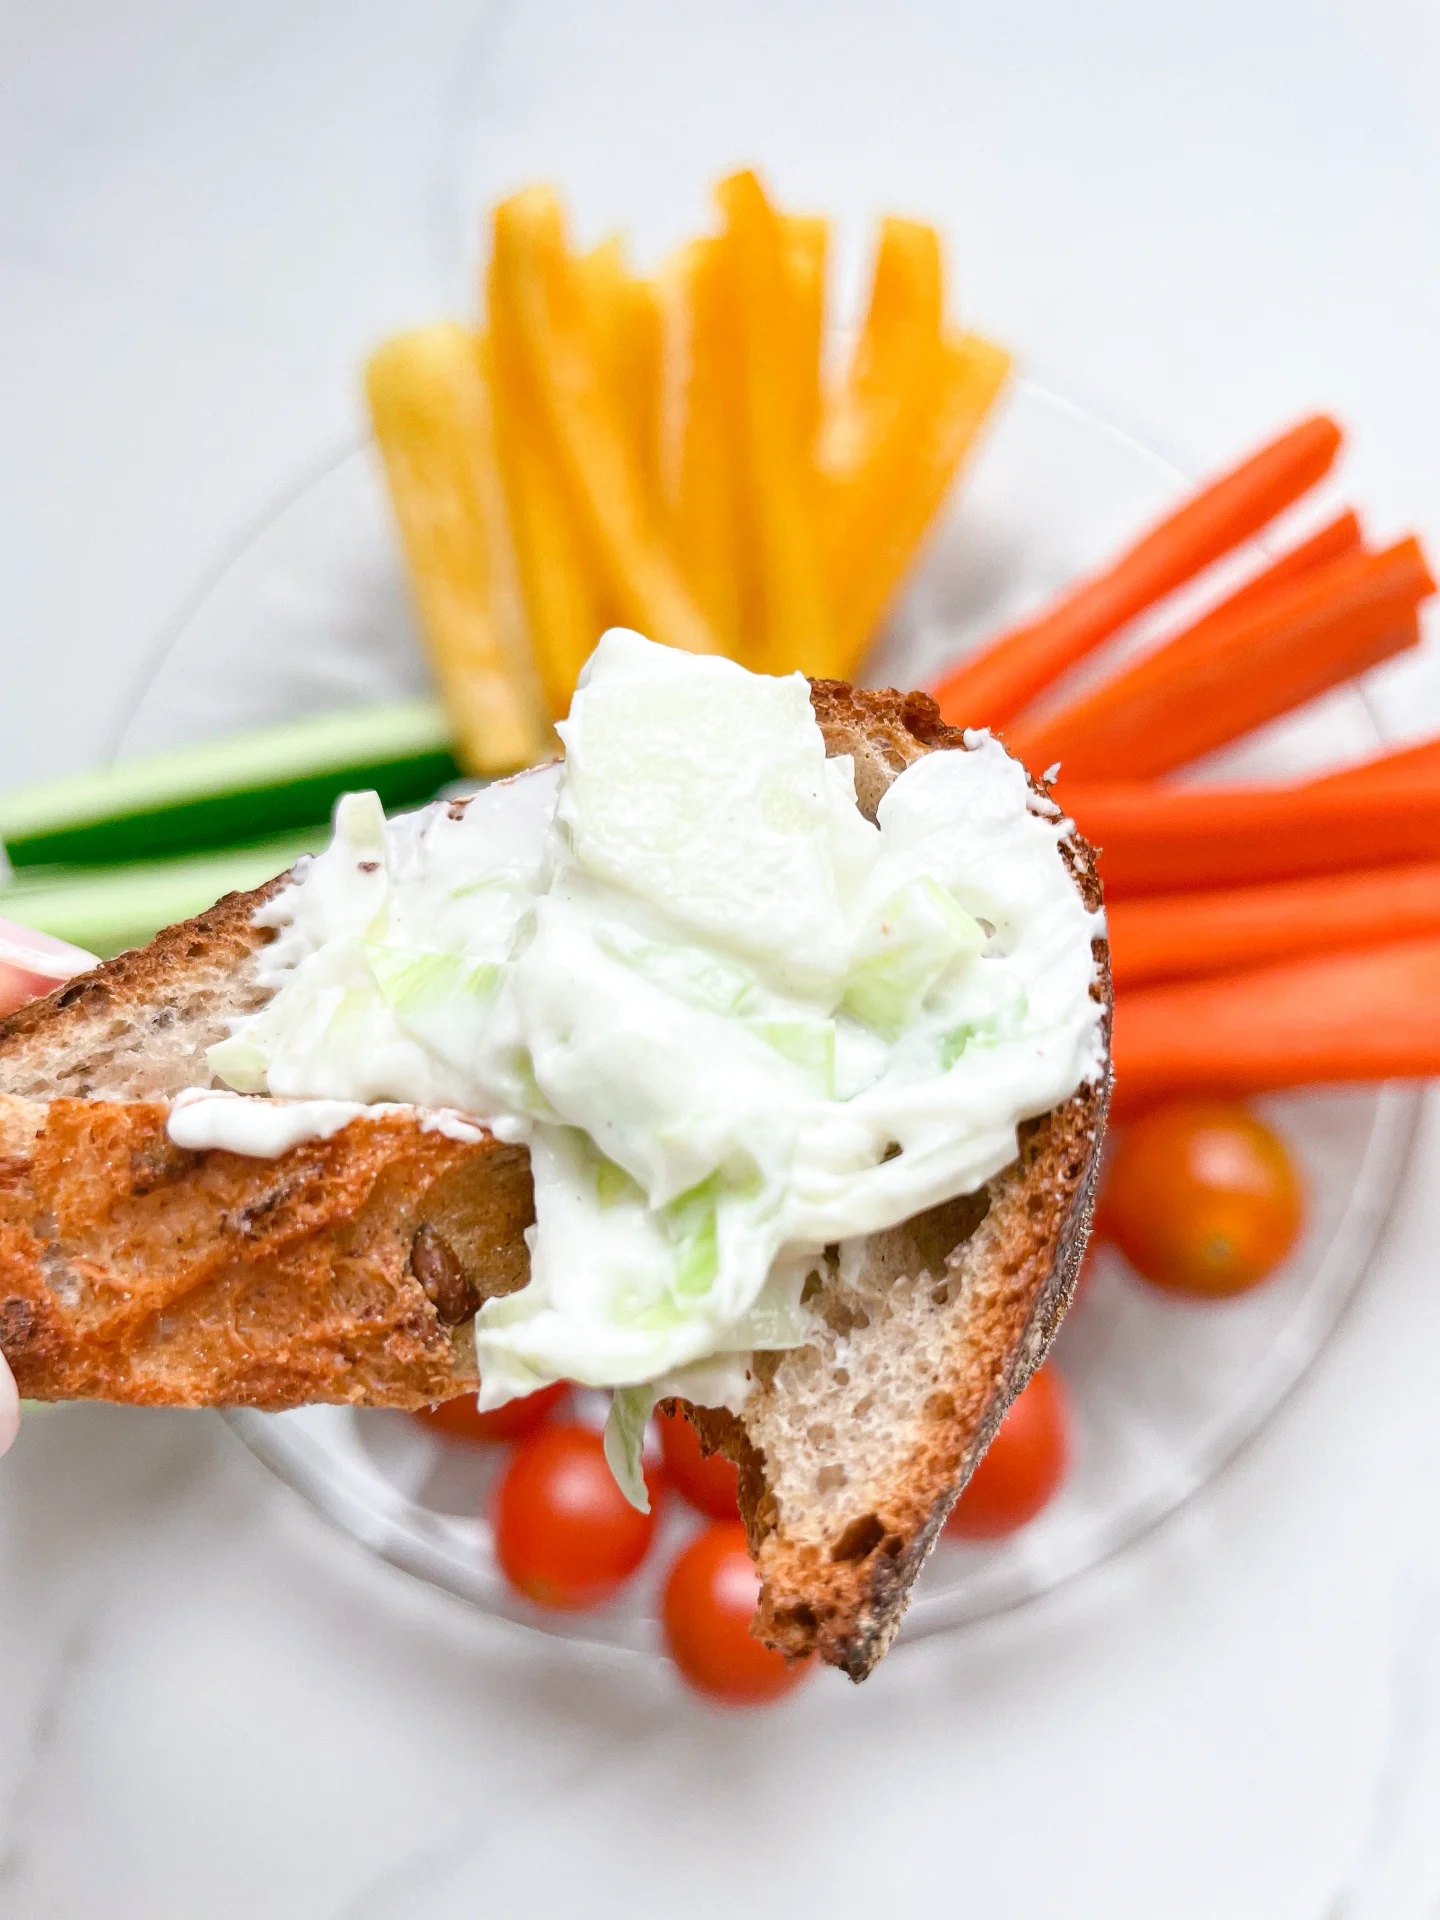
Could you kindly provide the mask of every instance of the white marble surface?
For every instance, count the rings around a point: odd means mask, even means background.
[[[1428,376],[1440,315],[1433,214],[1440,183],[1440,14],[1414,0],[1059,4],[675,4],[341,0],[7,0],[0,8],[0,587],[4,780],[88,763],[114,738],[147,656],[269,503],[354,434],[356,359],[391,324],[465,304],[474,207],[532,171],[561,179],[590,227],[633,208],[650,243],[694,220],[701,181],[728,159],[759,155],[785,194],[859,217],[888,201],[945,219],[971,313],[1081,387],[1204,461],[1310,404],[1330,404],[1355,426],[1354,485],[1382,530],[1412,521],[1440,540],[1440,391]],[[0,1476],[0,1914],[26,1920],[465,1915],[495,1911],[921,1913],[1226,1920],[1427,1915],[1440,1897],[1434,1655],[1440,1295],[1434,1280],[1440,1138],[1433,1111],[1376,1271],[1320,1364],[1261,1440],[1177,1520],[1098,1575],[988,1628],[898,1654],[860,1692],[829,1676],[771,1716],[717,1716],[682,1696],[663,1669],[566,1650],[491,1626],[358,1555],[283,1493],[211,1418],[73,1409],[31,1423]],[[1387,673],[1381,697],[1398,732],[1440,722],[1440,677],[1430,656]]]

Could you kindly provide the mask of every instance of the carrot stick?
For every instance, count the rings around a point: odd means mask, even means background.
[[[1101,870],[1110,899],[1224,887],[1346,869],[1440,859],[1440,771],[1421,768],[1354,791],[1325,782],[1285,788],[1165,788],[1142,782],[1085,787],[1063,783],[1057,796],[1090,841],[1102,849]]]
[[[1354,511],[1346,510],[1305,540],[1277,558],[1186,630],[1191,646],[1227,623],[1266,603],[1277,592],[1336,559],[1355,552],[1361,545],[1361,527]],[[1022,715],[1007,731],[1007,742],[1021,757],[1045,751],[1044,732],[1058,712],[1053,708],[1039,719]],[[1155,651],[1172,657],[1184,636],[1179,636]],[[1118,683],[1112,679],[1099,689],[1102,696]],[[1128,778],[1137,770],[1126,767],[1123,774]],[[1072,712],[1073,706],[1058,711]]]
[[[1006,631],[976,657],[966,661],[935,690],[943,715],[949,724],[1004,726],[1059,675],[1157,601],[1254,534],[1312,487],[1329,470],[1341,443],[1340,429],[1326,416],[1317,416],[1302,422],[1199,491],[1149,531],[1107,569],[1081,582],[1035,619]]]
[[[1362,543],[1362,530],[1356,514],[1348,508],[1297,545],[1286,551],[1219,603],[1206,618],[1222,614],[1233,616],[1262,602],[1280,587],[1288,585],[1328,562],[1359,549]]]
[[[1117,902],[1107,914],[1113,980],[1117,988],[1246,968],[1284,959],[1440,933],[1440,862],[1356,871],[1249,887]]]
[[[1354,792],[1380,785],[1397,778],[1404,780],[1419,772],[1440,774],[1440,739],[1432,739],[1317,778],[1311,784],[1317,787]]]
[[[1379,554],[1356,552],[1341,556],[1262,597],[1233,616],[1219,609],[1113,678],[1046,716],[1007,730],[1007,746],[1026,764],[1037,768],[1059,760],[1074,778],[1144,777],[1165,773],[1251,730],[1418,641],[1414,608],[1435,586],[1418,544],[1412,537]]]
[[[1440,1073],[1440,937],[1393,943],[1362,952],[1316,958],[1127,993],[1117,1005],[1112,1039],[1118,1108],[1122,1115],[1180,1093],[1248,1094],[1309,1083],[1428,1077]]]

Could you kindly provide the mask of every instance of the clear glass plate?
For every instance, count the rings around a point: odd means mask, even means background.
[[[1104,1248],[1091,1287],[1062,1330],[1057,1352],[1078,1412],[1074,1469],[1060,1495],[1030,1528],[992,1548],[940,1545],[924,1573],[904,1629],[907,1639],[958,1626],[1039,1595],[1131,1542],[1191,1495],[1255,1434],[1312,1362],[1361,1279],[1403,1171],[1418,1102],[1409,1088],[1305,1092],[1266,1103],[1301,1161],[1310,1194],[1306,1234],[1285,1269],[1255,1293],[1226,1304],[1184,1303],[1145,1288]],[[161,654],[118,743],[122,755],[196,740],[298,714],[413,692],[425,682],[376,463],[364,448],[337,459],[283,503],[215,578]],[[878,684],[927,685],[946,662],[1107,552],[1184,489],[1184,476],[1157,454],[1080,406],[1032,383],[1019,382],[934,539],[867,675]],[[544,1614],[513,1595],[495,1569],[485,1514],[496,1455],[441,1442],[403,1415],[320,1407],[276,1415],[237,1411],[226,1417],[252,1451],[329,1519],[382,1558],[493,1613],[554,1633],[642,1650],[656,1648],[655,1585],[689,1519],[671,1502],[657,1550],[628,1591],[609,1608],[579,1616]],[[1229,764],[1273,775],[1364,753],[1378,736],[1362,700],[1347,692],[1250,742]]]

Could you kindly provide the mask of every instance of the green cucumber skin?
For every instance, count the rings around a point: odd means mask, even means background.
[[[452,755],[444,749],[415,754],[399,760],[372,761],[297,777],[266,788],[201,795],[108,819],[78,822],[4,839],[5,852],[15,870],[60,864],[99,866],[207,850],[326,823],[337,798],[346,791],[375,789],[388,810],[429,801],[439,787],[459,777],[460,770]]]
[[[250,890],[288,869],[303,853],[320,851],[329,841],[329,827],[319,826],[308,832],[212,853],[93,869],[67,868],[30,872],[10,885],[0,887],[0,917],[54,935],[103,958],[146,943],[163,928],[203,912],[226,893]]]
[[[111,767],[49,780],[0,795],[0,836],[12,866],[99,865],[204,850],[318,825],[327,819],[342,792],[373,787],[389,809],[423,802],[460,772],[452,755],[450,722],[440,701],[424,696],[323,713],[119,762]]]

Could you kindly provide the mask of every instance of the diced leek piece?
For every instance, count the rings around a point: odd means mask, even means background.
[[[753,1019],[747,1022],[750,1030],[786,1059],[803,1070],[815,1082],[816,1090],[827,1098],[834,1097],[836,1033],[834,1021],[829,1019],[779,1018],[775,1019]]]
[[[692,1006],[724,1016],[735,1015],[754,992],[754,976],[738,964],[702,948],[648,940],[622,925],[601,929],[596,938],[603,951],[633,969],[653,985]]]
[[[645,1205],[645,1193],[627,1172],[609,1159],[601,1157],[596,1167],[595,1176],[597,1200],[602,1209],[610,1209],[622,1203]]]
[[[262,1094],[268,1090],[268,1056],[248,1031],[243,1030],[209,1046],[206,1051],[206,1061],[212,1070],[230,1089],[245,1094]]]
[[[414,952],[373,942],[365,942],[366,957],[380,991],[401,1026],[416,1039],[443,1056],[448,1049],[480,1044],[490,1008],[506,972],[503,964],[451,952]]]
[[[675,1261],[674,1292],[683,1298],[693,1298],[704,1294],[713,1284],[719,1269],[719,1247],[717,1209],[724,1185],[722,1175],[715,1173],[671,1202],[664,1210],[665,1224],[672,1243]]]
[[[55,935],[105,958],[146,942],[163,927],[188,918],[210,906],[226,893],[251,889],[291,867],[302,854],[317,852],[329,841],[328,827],[318,826],[307,833],[171,859],[94,868],[34,869],[0,891],[0,917]]]
[[[655,1392],[650,1386],[641,1385],[619,1388],[614,1392],[603,1438],[605,1456],[617,1483],[628,1502],[644,1514],[650,1512],[650,1501],[643,1470],[643,1450],[645,1430],[655,1403]]]
[[[450,724],[439,702],[426,698],[332,713],[123,762],[113,767],[52,780],[0,795],[0,842],[16,870],[62,863],[89,866],[194,853],[326,823],[338,794],[356,788],[373,788],[392,809],[424,801],[459,772],[450,748]]]
[[[853,1016],[887,1038],[897,1038],[919,1010],[929,992],[954,964],[981,951],[985,937],[978,923],[935,881],[925,876],[902,887],[884,906],[861,943],[847,980],[843,1005]]]

